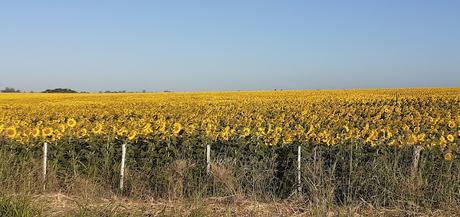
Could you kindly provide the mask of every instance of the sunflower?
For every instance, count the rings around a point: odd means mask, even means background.
[[[344,139],[345,137],[345,140],[350,140],[352,138],[353,134],[353,132],[352,131],[348,131],[345,135]]]
[[[230,128],[227,126],[221,133],[221,137],[223,140],[228,141],[230,136]]]
[[[283,130],[284,129],[280,127],[276,127],[275,130],[276,135],[277,134],[281,134],[281,133]]]
[[[128,130],[126,128],[122,127],[122,128],[117,130],[117,135],[120,136],[126,136],[128,134]]]
[[[95,125],[97,126],[93,128],[92,131],[94,134],[101,134],[102,132],[103,127],[101,123],[100,125],[99,123]]]
[[[214,124],[210,123],[209,122],[206,126],[206,135],[209,137],[213,137],[214,133],[216,129],[216,126]]]
[[[43,129],[42,132],[42,136],[44,137],[48,137],[52,135],[53,133],[53,129],[51,127],[47,127]]]
[[[243,127],[242,136],[245,137],[246,137],[250,135],[251,131],[251,129],[246,127],[244,129]]]
[[[414,133],[418,134],[420,131],[420,126],[419,128],[418,126],[414,128]]]
[[[11,139],[15,138],[17,134],[17,131],[15,127],[9,127],[11,128],[7,128],[6,131],[6,135]]]
[[[79,130],[77,134],[77,137],[80,138],[84,137],[88,135],[88,133],[87,129],[83,128]]]
[[[451,161],[453,156],[452,157],[452,153],[449,152],[444,155],[444,159],[447,161]]]
[[[52,140],[53,141],[61,139],[63,135],[61,131],[57,129],[55,129],[53,134],[51,138]]]
[[[447,140],[450,142],[454,142],[454,136],[450,134],[448,135],[447,136]]]
[[[40,135],[40,129],[38,128],[34,128],[32,132],[32,136],[35,138],[39,137]]]
[[[64,133],[66,129],[66,125],[62,124],[60,124],[59,127],[60,132],[63,133]]]
[[[196,125],[194,124],[190,124],[186,127],[185,131],[188,133],[186,134],[193,134],[196,130]]]
[[[426,136],[425,133],[422,133],[418,135],[417,138],[418,141],[424,141]]]
[[[143,130],[147,131],[151,131],[152,129],[152,125],[149,123],[147,123],[144,127],[143,125]]]
[[[415,134],[411,134],[408,139],[407,142],[409,145],[413,145],[417,143],[417,136]]]
[[[174,123],[173,128],[173,133],[176,137],[177,136],[181,133],[182,129],[182,125],[179,123]]]
[[[283,139],[283,144],[287,145],[292,143],[293,140],[291,134],[289,134],[289,133],[285,135]]]
[[[151,124],[148,124],[144,126],[142,130],[142,132],[144,135],[148,135],[152,133],[153,133],[152,127]]]
[[[313,132],[314,128],[313,125],[310,125],[309,129],[306,134],[309,135]]]
[[[71,118],[70,117],[67,121],[67,126],[71,128],[74,128],[75,127],[77,123],[75,119]]]
[[[392,146],[394,145],[396,141],[393,139],[388,143],[391,147]]]
[[[136,133],[138,132],[134,130],[132,131],[128,134],[128,140],[132,141],[133,140],[135,139],[138,133]]]
[[[448,124],[449,128],[454,129],[456,126],[455,122],[453,121],[449,121]]]
[[[393,137],[393,133],[392,132],[388,130],[386,133],[387,138],[389,139]]]
[[[166,131],[166,122],[162,121],[159,126],[158,130],[163,133]]]
[[[447,143],[447,142],[444,136],[441,136],[440,141],[439,139],[439,144],[442,150],[443,149],[446,147]]]
[[[263,127],[259,127],[256,133],[257,136],[259,137],[263,137],[266,133],[265,134],[265,129]]]

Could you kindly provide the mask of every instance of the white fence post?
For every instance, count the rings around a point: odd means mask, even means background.
[[[422,147],[420,146],[415,146],[413,157],[413,162],[411,174],[413,179],[415,179],[415,178],[417,174],[419,161],[420,155],[420,151],[421,153]]]
[[[297,190],[299,194],[300,195],[302,191],[301,182],[301,147],[299,144],[298,149],[298,168],[297,166],[298,174],[298,181],[297,179],[298,183]]]
[[[120,178],[120,182],[119,187],[122,192],[124,186],[122,185],[124,185],[123,181],[124,183],[124,178],[125,162],[126,148],[126,144],[122,144],[122,156],[121,165]]]
[[[207,144],[206,152],[207,160],[207,171],[208,175],[210,173],[211,165],[210,150],[210,146],[211,145]]]
[[[43,191],[47,190],[46,189],[47,170],[47,153],[48,145],[46,141],[43,145]]]

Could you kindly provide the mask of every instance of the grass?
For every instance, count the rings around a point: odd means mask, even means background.
[[[0,216],[17,217],[30,217],[41,216],[41,210],[40,210],[32,205],[30,198],[22,196],[6,195],[0,195]]]
[[[327,205],[318,205],[307,203],[297,199],[289,199],[277,201],[265,202],[260,202],[248,199],[235,197],[219,198],[207,198],[199,200],[156,200],[152,199],[136,200],[123,197],[118,197],[114,195],[110,198],[86,198],[72,197],[58,193],[48,194],[30,196],[4,196],[0,197],[0,216],[19,217],[40,216],[55,217],[53,216],[104,217],[138,216],[181,217],[234,216],[343,216],[456,216],[460,215],[460,210],[453,208],[450,210],[443,210],[419,209],[418,211],[402,209],[398,207],[376,207],[364,201],[354,204],[345,206]]]
[[[154,172],[132,164],[128,166],[124,192],[117,190],[118,166],[109,167],[105,174],[102,165],[78,162],[80,169],[73,171],[50,164],[47,180],[47,191],[42,191],[42,183],[40,153],[12,150],[0,145],[0,208],[0,216],[257,216],[353,216],[358,214],[368,216],[415,216],[419,215],[446,216],[460,216],[458,208],[460,201],[460,165],[458,160],[448,162],[443,160],[441,155],[434,152],[422,152],[417,173],[413,177],[411,173],[413,149],[389,149],[369,150],[356,146],[351,146],[347,149],[320,146],[312,149],[302,149],[302,192],[296,195],[296,146],[287,146],[279,150],[267,150],[260,156],[273,156],[260,159],[245,159],[246,155],[234,155],[228,150],[223,149],[218,152],[224,154],[214,156],[210,174],[203,173],[203,164],[192,159],[182,158],[155,168]]]

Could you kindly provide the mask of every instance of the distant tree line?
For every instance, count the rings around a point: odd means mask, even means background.
[[[71,89],[65,88],[57,88],[55,89],[48,89],[44,91],[41,92],[43,93],[79,93],[76,91]]]
[[[78,93],[77,91],[67,88],[57,88],[53,89],[48,89],[44,91],[40,92],[43,93]],[[21,93],[21,91],[11,87],[7,87],[2,90],[0,90],[1,93]],[[30,92],[33,93],[33,91]]]
[[[67,88],[56,88],[54,89],[48,89],[44,91],[39,92],[41,93],[89,93],[84,91],[80,92]],[[20,93],[21,91],[11,87],[7,87],[2,90],[0,90],[1,93]],[[129,92],[125,90],[117,91],[113,91],[107,90],[105,91],[99,91],[99,93],[140,93],[138,92]],[[149,91],[143,90],[142,89],[141,93],[146,93]],[[172,92],[174,91],[166,90],[162,92]],[[34,91],[30,91],[30,93],[34,93]]]
[[[7,87],[6,88],[0,91],[0,92],[5,93],[19,93],[22,91],[18,90],[14,89],[16,88]]]
[[[99,93],[126,93],[127,91],[126,90],[118,91],[111,91],[108,90],[104,91],[99,91]]]

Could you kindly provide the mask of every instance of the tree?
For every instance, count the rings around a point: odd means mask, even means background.
[[[57,88],[55,89],[48,89],[42,92],[43,93],[76,93],[78,92],[67,88]]]
[[[18,93],[21,91],[19,90],[14,89],[16,88],[6,87],[5,89],[0,91],[0,92],[5,93]]]

